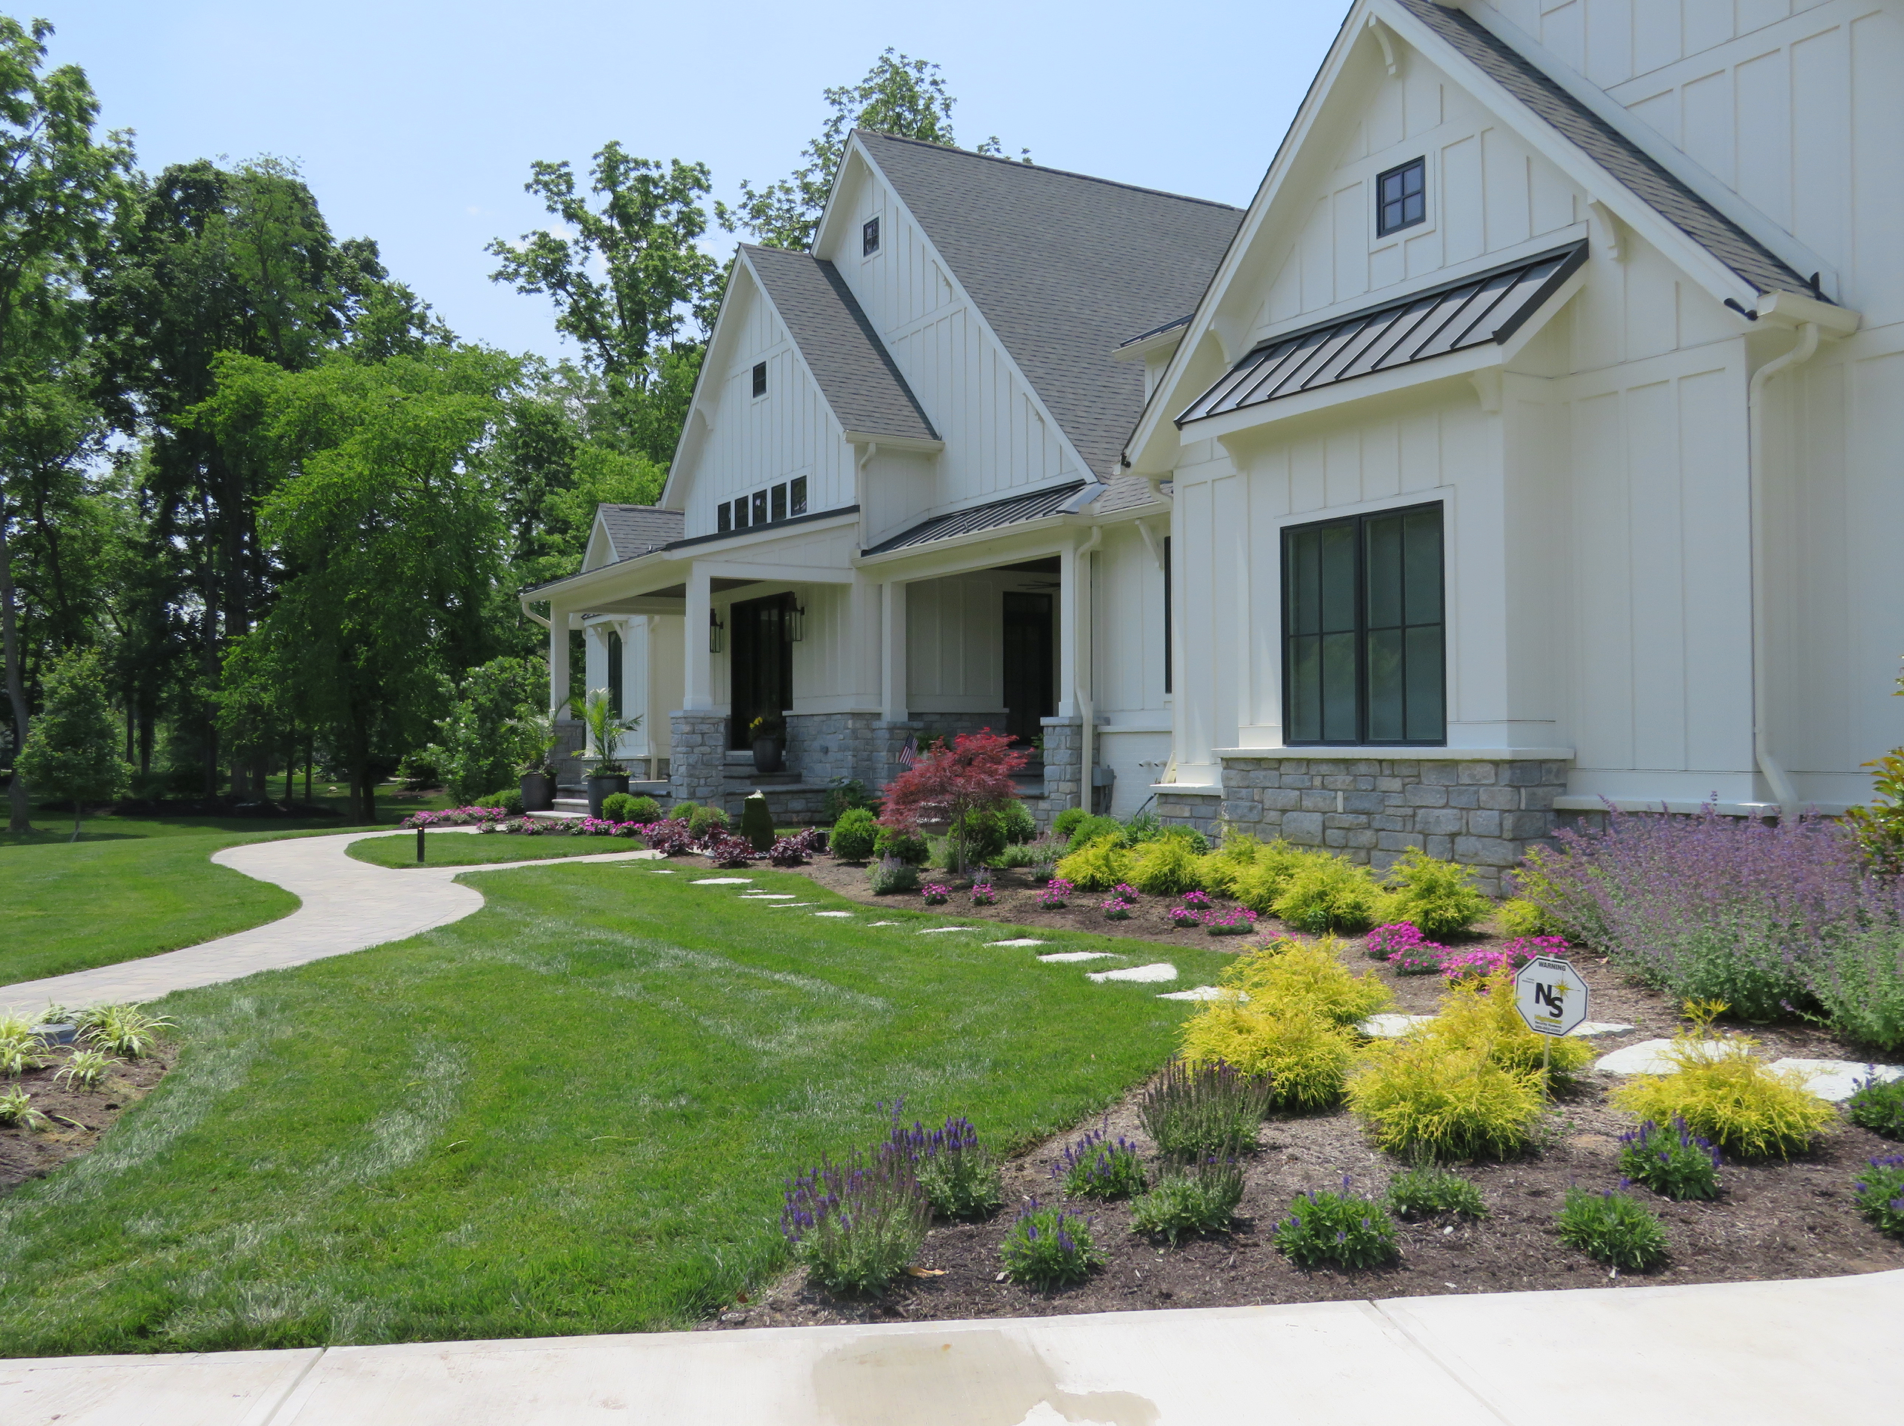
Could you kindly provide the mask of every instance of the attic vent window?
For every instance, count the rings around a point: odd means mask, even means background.
[[[1379,237],[1425,222],[1425,158],[1418,159],[1381,173],[1377,179],[1377,227]]]
[[[871,256],[880,250],[880,218],[873,217],[862,224],[862,256]]]
[[[752,369],[752,396],[757,398],[765,395],[767,391],[767,366],[765,362],[755,363]]]

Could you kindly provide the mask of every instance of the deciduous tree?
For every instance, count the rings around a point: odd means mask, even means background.
[[[923,821],[948,822],[954,860],[962,860],[966,819],[974,814],[1001,811],[1019,796],[1012,776],[1026,764],[1027,754],[1012,747],[1013,738],[987,729],[976,734],[959,734],[951,744],[941,743],[918,758],[914,765],[887,786],[881,824],[898,831],[914,829]]]
[[[118,751],[119,732],[105,685],[99,656],[95,650],[81,649],[65,654],[50,667],[46,676],[46,703],[17,759],[20,772],[41,797],[72,801],[74,816],[73,841],[79,838],[85,803],[109,801],[124,794],[131,772]]]

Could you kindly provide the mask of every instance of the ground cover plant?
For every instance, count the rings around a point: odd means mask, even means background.
[[[1386,1197],[1387,1204],[1395,1214],[1404,1217],[1432,1217],[1449,1213],[1476,1220],[1487,1216],[1486,1204],[1479,1188],[1470,1180],[1442,1166],[1432,1163],[1404,1170],[1391,1180]]]
[[[1289,1206],[1288,1216],[1278,1223],[1273,1235],[1277,1248],[1302,1268],[1333,1267],[1352,1269],[1375,1267],[1391,1262],[1398,1254],[1396,1226],[1385,1205],[1354,1191],[1352,1177],[1344,1175],[1340,1191],[1320,1190],[1298,1195]]]
[[[1054,966],[965,937],[913,937],[937,920],[897,908],[832,920],[736,899],[741,887],[703,887],[635,861],[471,875],[489,900],[478,914],[411,940],[243,982],[177,994],[159,1005],[190,1052],[85,1158],[0,1198],[0,1336],[16,1354],[147,1351],[560,1334],[685,1326],[776,1272],[791,1253],[778,1229],[783,1179],[888,1131],[878,1104],[900,1095],[925,1123],[967,1113],[1000,1155],[1094,1117],[1170,1055],[1186,1005],[1156,999],[1155,986],[1088,983],[1081,968]],[[800,874],[753,867],[751,885],[854,912]],[[1186,978],[1210,979],[1223,957],[1205,948],[1168,950]],[[1048,949],[1100,948],[1103,940],[1044,929]]]
[[[1853,1187],[1859,1211],[1875,1228],[1894,1237],[1904,1237],[1904,1156],[1892,1155],[1870,1160],[1870,1169],[1861,1175]]]
[[[1611,1190],[1597,1194],[1575,1187],[1569,1189],[1555,1226],[1563,1242],[1616,1269],[1644,1271],[1662,1264],[1667,1254],[1666,1232],[1657,1215],[1629,1195]]]
[[[1849,1119],[1855,1124],[1892,1139],[1904,1139],[1904,1079],[1881,1081],[1874,1077],[1861,1082],[1846,1104]]]

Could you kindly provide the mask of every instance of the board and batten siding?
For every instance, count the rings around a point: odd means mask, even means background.
[[[1114,771],[1111,811],[1117,816],[1130,817],[1151,797],[1151,786],[1161,778],[1171,752],[1171,695],[1165,693],[1164,574],[1159,562],[1163,538],[1170,533],[1168,516],[1150,517],[1158,554],[1154,556],[1133,522],[1107,526],[1093,558],[1092,629],[1094,712],[1099,720],[1094,761]]]

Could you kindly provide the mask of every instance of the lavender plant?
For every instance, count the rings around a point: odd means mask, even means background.
[[[1132,1197],[1143,1192],[1148,1185],[1138,1146],[1123,1136],[1109,1138],[1107,1121],[1067,1148],[1050,1169],[1053,1180],[1067,1196],[1109,1200]]]
[[[856,1151],[844,1166],[823,1159],[820,1166],[786,1184],[781,1222],[782,1233],[813,1278],[832,1292],[877,1292],[912,1261],[922,1246],[932,1211],[907,1155],[881,1151],[868,1162]]]
[[[1005,1201],[1000,1170],[981,1142],[973,1125],[966,1117],[948,1117],[941,1128],[929,1131],[916,1121],[907,1129],[899,1119],[903,1102],[893,1107],[891,1129],[881,1152],[906,1157],[932,1210],[952,1220],[988,1219]]]
[[[1869,1078],[1859,1082],[1846,1104],[1848,1116],[1853,1123],[1889,1138],[1904,1139],[1904,1079],[1879,1080],[1873,1067]]]
[[[1140,1121],[1166,1159],[1187,1163],[1254,1150],[1261,1123],[1274,1099],[1270,1075],[1245,1075],[1222,1060],[1193,1066],[1175,1060],[1143,1095],[1138,1108]]]
[[[1682,1117],[1673,1119],[1670,1129],[1648,1120],[1637,1130],[1621,1135],[1620,1170],[1629,1179],[1673,1200],[1716,1199],[1719,1191],[1718,1170],[1722,1161],[1720,1151],[1709,1141],[1692,1134]]]
[[[1105,1261],[1106,1255],[1093,1238],[1093,1220],[1057,1205],[1041,1205],[1035,1197],[1029,1200],[1001,1243],[1000,1254],[1008,1279],[1047,1289],[1083,1280],[1091,1271]]]
[[[1879,875],[1866,861],[1854,836],[1836,823],[1809,816],[1779,823],[1722,817],[1709,807],[1701,817],[1609,813],[1605,831],[1560,831],[1557,849],[1520,873],[1521,890],[1559,924],[1569,940],[1599,947],[1618,965],[1677,998],[1724,1000],[1743,1018],[1761,1022],[1795,1014],[1820,1016],[1850,1038],[1882,1048],[1904,1046],[1904,978],[1898,952],[1904,945],[1904,880]]]

